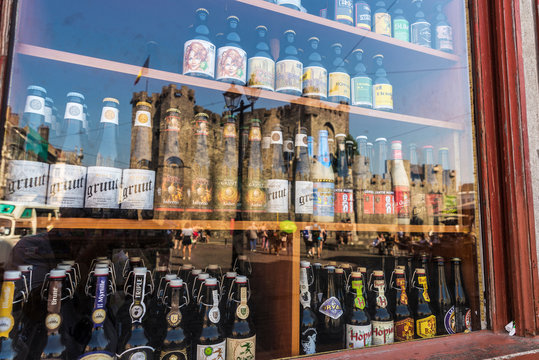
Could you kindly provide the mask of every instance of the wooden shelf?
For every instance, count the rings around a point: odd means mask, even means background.
[[[374,119],[385,119],[398,122],[456,130],[462,130],[465,126],[459,122],[444,121],[389,112],[373,110],[360,107],[338,104],[325,101],[293,96],[276,92],[261,90],[243,86],[234,85],[217,81],[188,76],[181,74],[152,69],[148,69],[146,77],[175,83],[226,92],[232,92],[244,95],[248,95],[288,103],[292,103],[360,115]],[[16,49],[16,53],[30,56],[110,71],[137,76],[140,70],[140,65],[134,65],[92,57],[46,48],[18,42]]]

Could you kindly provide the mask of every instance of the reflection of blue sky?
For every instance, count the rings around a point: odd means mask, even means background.
[[[150,67],[171,72],[181,72],[180,61],[185,40],[189,37],[188,27],[193,22],[195,9],[204,6],[210,9],[210,29],[213,34],[224,31],[226,15],[238,15],[240,19],[240,33],[244,47],[249,52],[254,46],[254,27],[260,23],[270,25],[270,38],[278,38],[280,33],[272,30],[272,26],[282,28],[291,24],[282,24],[278,19],[263,17],[252,7],[239,5],[233,0],[214,1],[208,0],[193,1],[161,0],[158,5],[166,11],[157,11],[149,3],[138,0],[120,1],[67,2],[59,0],[40,2],[20,1],[18,40],[29,44],[137,65],[142,65],[148,53],[148,42],[153,41],[157,43],[152,52]],[[120,100],[120,135],[119,144],[121,165],[125,167],[129,163],[131,114],[132,108],[130,102],[133,93],[145,90],[147,82],[144,78],[134,87],[134,76],[17,55],[14,62],[9,103],[15,112],[21,114],[24,107],[26,86],[33,84],[44,86],[58,109],[59,115],[63,116],[67,91],[78,91],[85,95],[90,115],[90,144],[85,161],[88,166],[94,162],[97,143],[96,139],[102,99],[109,96]],[[467,68],[453,64],[413,63],[408,72],[397,54],[387,53],[388,75],[394,86],[395,108],[398,112],[444,120],[457,119],[467,124],[471,123]],[[406,150],[406,143],[415,142],[419,148],[430,143],[435,146],[435,160],[438,147],[446,146],[453,150],[460,142],[461,172],[464,182],[471,181],[473,168],[471,149],[471,135],[469,131],[454,137],[452,131],[350,115],[350,133],[355,136],[365,134],[373,143],[376,136],[402,140]],[[304,23],[293,24],[298,34],[298,44],[306,49],[306,38],[315,35],[321,37],[321,53],[328,58],[330,36]],[[221,93],[206,89],[196,89],[197,104],[217,113],[222,112],[224,103]],[[148,79],[148,93],[160,92],[166,82]],[[284,104],[266,99],[258,99],[255,108],[273,108]],[[365,48],[367,68],[371,67],[370,58],[378,49]],[[348,53],[352,44],[345,42],[344,54]],[[448,86],[436,86],[447,81]],[[397,66],[401,70],[393,71]],[[452,155],[452,167],[455,160]]]

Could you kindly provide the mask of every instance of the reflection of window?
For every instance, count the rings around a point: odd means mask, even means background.
[[[21,216],[21,218],[31,218],[32,216],[32,210],[34,209],[30,208],[26,208],[23,212]]]
[[[0,236],[9,236],[11,233],[12,222],[9,220],[5,219],[1,219],[0,222]]]

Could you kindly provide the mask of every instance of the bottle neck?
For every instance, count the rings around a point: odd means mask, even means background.
[[[96,276],[95,283],[96,288],[95,293],[94,307],[92,316],[92,320],[94,324],[94,328],[102,327],[105,320],[106,314],[105,308],[107,299],[108,275],[99,275],[101,276]]]
[[[397,276],[395,280],[396,292],[396,304],[399,305],[408,305],[408,298],[406,292],[406,281],[403,275],[399,276]]]
[[[366,306],[366,302],[364,296],[364,283],[362,277],[352,277],[351,280],[351,286],[352,292],[354,296],[354,307],[355,309],[364,310]]]

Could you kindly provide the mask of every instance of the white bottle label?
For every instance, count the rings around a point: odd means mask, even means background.
[[[196,360],[222,360],[226,359],[226,340],[214,345],[197,345],[196,354]]]
[[[394,321],[372,321],[372,345],[378,345],[389,344],[394,342]]]
[[[102,110],[101,118],[101,122],[104,123],[111,123],[117,125],[118,125],[118,119],[119,111],[117,108],[105,106]]]
[[[154,348],[147,346],[141,346],[137,347],[131,348],[116,356],[120,360],[152,360],[154,353]]]
[[[137,169],[123,169],[121,196],[121,209],[134,209],[153,210],[155,179],[155,172],[151,170]]]
[[[119,189],[121,185],[122,170],[117,168],[96,166],[88,167],[87,183],[85,195],[85,208],[106,208],[115,209],[119,208]]]
[[[11,160],[8,164],[8,168],[6,180],[5,198],[9,201],[29,202],[45,204],[49,173],[49,165],[45,163],[22,160]]]
[[[65,113],[64,118],[67,119],[71,119],[75,120],[84,121],[84,117],[83,115],[84,113],[82,104],[72,102],[68,102],[66,105]]]
[[[264,57],[251,57],[248,61],[248,77],[247,79],[249,87],[258,88],[270,91],[274,91],[275,67],[275,62],[271,59]]]
[[[352,325],[347,324],[345,329],[346,333],[345,332],[346,342],[346,348],[359,348],[366,347],[371,345],[372,333],[372,329],[371,325],[362,326],[358,326]]]
[[[217,71],[217,75],[216,79],[219,80],[236,81],[244,85],[246,81],[247,63],[247,55],[245,51],[239,47],[227,46],[223,46],[218,49]]]
[[[227,342],[226,360],[255,360],[256,339],[256,335],[252,337],[243,339],[237,339],[227,338],[226,342]]]
[[[301,94],[302,90],[302,85],[303,65],[300,61],[294,60],[283,60],[276,63],[276,91],[292,91]]]
[[[295,139],[295,145],[298,147],[308,147],[308,139],[307,135],[303,134],[296,134]]]
[[[289,189],[287,180],[279,179],[271,179],[267,181],[267,211],[270,213],[287,213],[288,209]]]
[[[313,214],[313,182],[307,181],[295,181],[295,214]]]
[[[73,208],[82,208],[84,204],[84,199],[86,180],[86,175],[87,171],[86,167],[76,165],[60,164],[54,164],[50,166],[47,204],[60,207]]]
[[[327,81],[328,77],[326,68],[315,66],[310,66],[305,68],[304,67],[303,82],[303,96],[310,96],[323,98],[327,98]]]
[[[134,126],[149,127],[150,129],[152,125],[151,122],[151,112],[147,111],[140,110],[136,112]]]
[[[215,73],[215,65],[216,47],[210,42],[199,39],[194,39],[185,42],[184,47],[183,74],[186,75],[190,74],[207,76],[213,78]]]
[[[39,96],[29,95],[28,97],[27,95],[25,106],[24,113],[34,113],[40,115],[45,115],[45,100],[44,98]]]
[[[440,50],[449,51],[453,51],[453,36],[452,27],[448,25],[443,25],[445,26],[437,26],[436,29],[436,35],[438,43],[438,49]]]
[[[84,354],[77,359],[79,360],[112,360],[114,359],[113,354],[103,351],[96,351],[94,352],[89,352]]]
[[[270,140],[271,142],[271,144],[278,144],[282,145],[283,143],[282,131],[272,131]]]

